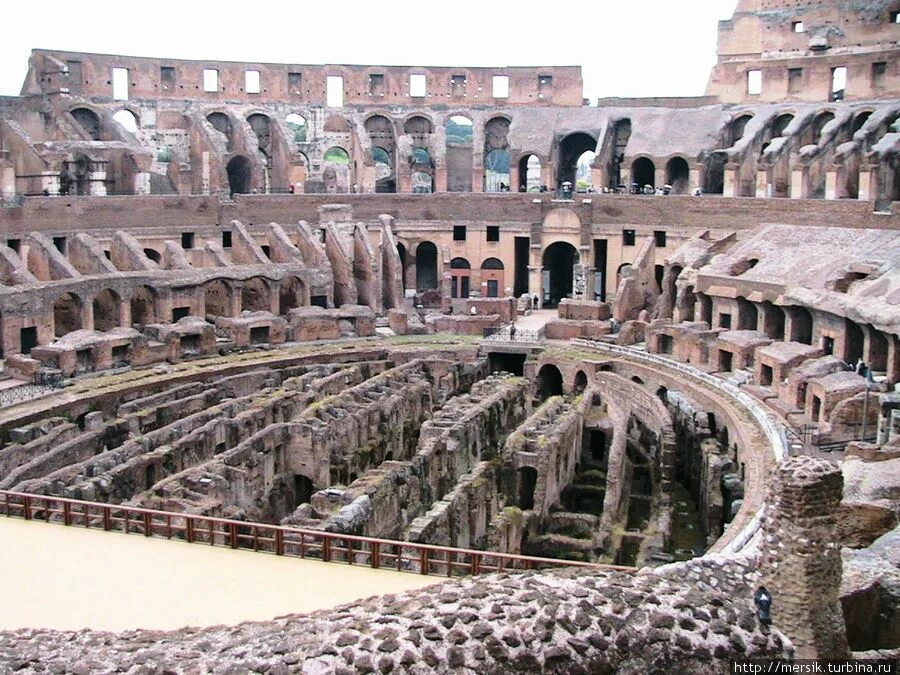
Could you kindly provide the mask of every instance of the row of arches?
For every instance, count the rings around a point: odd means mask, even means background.
[[[54,334],[57,338],[71,332],[85,328],[85,305],[90,301],[93,330],[104,332],[128,325],[145,325],[160,322],[167,322],[176,318],[162,315],[159,291],[143,284],[133,290],[127,302],[128,312],[124,311],[125,302],[120,294],[112,289],[103,289],[89,300],[74,292],[65,292],[54,301],[52,305]],[[236,303],[238,290],[233,282],[221,279],[211,280],[202,286],[203,306],[208,317],[233,316],[239,311],[271,311],[273,307],[273,291],[271,282],[261,277],[253,277],[240,283],[240,306]],[[308,304],[305,284],[298,277],[289,276],[278,284],[278,309],[280,314],[286,314],[292,309]]]

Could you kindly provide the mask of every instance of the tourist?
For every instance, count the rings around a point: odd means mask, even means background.
[[[473,316],[477,315],[477,308],[473,305],[472,305],[470,310],[470,314]]]
[[[538,310],[540,301],[539,295],[536,292],[533,296],[532,301],[533,299],[533,305],[532,309],[534,310]]]
[[[702,196],[703,193],[702,188],[698,187],[695,187],[692,192],[692,196],[697,197]]]
[[[759,621],[762,625],[767,626],[771,625],[771,613],[772,597],[769,591],[764,585],[760,585],[754,595],[754,602],[757,608]]]

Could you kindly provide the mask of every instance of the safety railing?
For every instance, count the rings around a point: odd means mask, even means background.
[[[537,329],[517,329],[514,324],[506,324],[508,325],[483,328],[483,337],[485,340],[501,342],[532,343],[540,343],[544,341],[546,336],[544,327]]]
[[[784,425],[776,423],[758,401],[735,386],[689,365],[640,350],[640,349],[578,338],[572,342],[604,351],[621,355],[650,363],[683,373],[727,395],[742,405],[752,416],[764,433],[775,457],[776,461],[780,462],[788,456],[788,444]],[[722,553],[738,552],[748,545],[760,529],[762,521],[759,511],[742,531],[732,536],[727,546],[723,547]]]
[[[440,546],[335,533],[126,506],[83,501],[60,497],[5,491],[0,491],[0,515],[93,529],[184,541],[197,544],[270,553],[277,555],[444,577],[468,576],[489,573],[572,567],[582,567],[629,571],[635,568]]]
[[[41,397],[49,394],[59,389],[59,386],[44,384],[24,384],[19,386],[4,389],[0,389],[0,408],[7,407],[25,401]]]

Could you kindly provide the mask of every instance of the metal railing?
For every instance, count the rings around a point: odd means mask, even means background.
[[[544,341],[546,337],[545,326],[536,330],[532,329],[517,329],[514,324],[505,324],[507,325],[496,327],[490,327],[483,329],[483,337],[485,340],[501,342],[532,343],[539,343]]]
[[[0,515],[94,529],[185,541],[191,543],[269,553],[282,556],[310,559],[427,575],[448,577],[566,567],[598,568],[633,572],[636,568],[448,547],[343,534],[126,506],[83,501],[60,497],[5,491],[0,491]]]
[[[774,422],[771,415],[758,401],[735,386],[698,369],[675,360],[668,359],[634,348],[578,338],[572,341],[578,344],[640,360],[681,372],[733,398],[747,410],[761,428],[771,446],[776,461],[780,462],[788,456],[788,447],[787,434],[784,425]],[[761,528],[762,520],[762,511],[755,513],[753,518],[742,531],[733,536],[729,542],[720,552],[725,553],[737,553],[749,544]]]
[[[0,408],[7,407],[25,401],[41,397],[49,394],[61,388],[61,383],[38,383],[34,384],[25,384],[18,386],[5,389],[0,389]]]

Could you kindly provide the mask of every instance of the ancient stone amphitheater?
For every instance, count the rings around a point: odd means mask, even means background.
[[[719,25],[719,55],[706,96],[693,99],[582,99],[580,68],[420,68],[213,63],[34,50],[21,97],[0,98],[0,516],[40,521],[49,538],[65,524],[235,549],[441,577],[424,590],[374,597],[332,609],[236,626],[114,633],[28,629],[0,632],[0,672],[256,672],[719,673],[746,659],[851,658],[895,665],[900,654],[900,82],[896,2],[792,2],[740,0],[732,18]],[[752,597],[761,584],[773,594],[772,626],[760,622]]]

